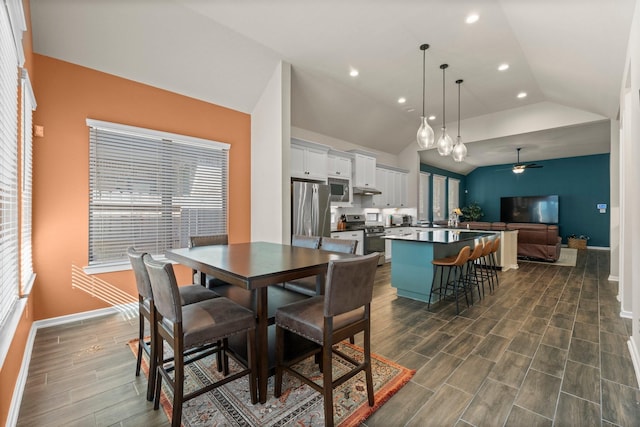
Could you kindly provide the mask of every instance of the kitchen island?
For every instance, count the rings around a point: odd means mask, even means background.
[[[453,230],[431,230],[417,232],[407,235],[395,235],[385,236],[384,239],[391,240],[392,247],[391,284],[398,290],[396,295],[425,302],[429,300],[433,277],[433,269],[432,260],[457,254],[463,246],[468,246],[472,249],[482,239],[495,239],[495,233],[479,231]]]

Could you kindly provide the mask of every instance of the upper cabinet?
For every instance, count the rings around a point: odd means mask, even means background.
[[[328,176],[333,177],[342,178],[346,179],[351,180],[352,172],[352,164],[353,156],[349,155],[349,154],[331,150],[328,154],[328,159],[327,168]]]
[[[408,207],[408,194],[407,190],[408,180],[408,172],[403,170],[387,167],[376,167],[376,179],[377,189],[380,190],[381,194],[373,196],[372,203],[372,207],[385,208],[397,208]]]
[[[323,181],[327,180],[328,155],[329,147],[323,145],[300,140],[292,139],[290,154],[290,163],[291,177],[312,180]]]
[[[352,150],[354,154],[354,165],[355,169],[353,175],[354,176],[353,185],[355,187],[376,189],[376,160],[375,156]]]

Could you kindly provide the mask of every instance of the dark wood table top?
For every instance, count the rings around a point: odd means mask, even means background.
[[[330,260],[350,258],[357,255],[344,254],[266,242],[251,242],[237,244],[204,246],[191,248],[169,249],[165,255],[170,259],[192,268],[212,275],[235,285],[250,289],[266,286],[316,274],[324,273]]]

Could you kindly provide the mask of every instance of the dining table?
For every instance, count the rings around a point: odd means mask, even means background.
[[[252,292],[255,299],[257,364],[259,403],[266,403],[267,385],[269,374],[269,342],[268,325],[269,321],[268,304],[268,287],[292,280],[310,276],[316,276],[316,289],[322,289],[329,261],[351,258],[358,255],[347,254],[267,242],[249,242],[218,245],[171,249],[166,251],[166,258]]]

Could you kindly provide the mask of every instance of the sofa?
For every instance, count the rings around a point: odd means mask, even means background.
[[[560,255],[561,243],[561,239],[557,225],[552,225],[533,223],[515,223],[493,222],[462,222],[459,227],[477,230],[488,230],[493,231],[518,230],[517,256],[521,258],[530,258],[543,260],[551,262],[557,261]]]

